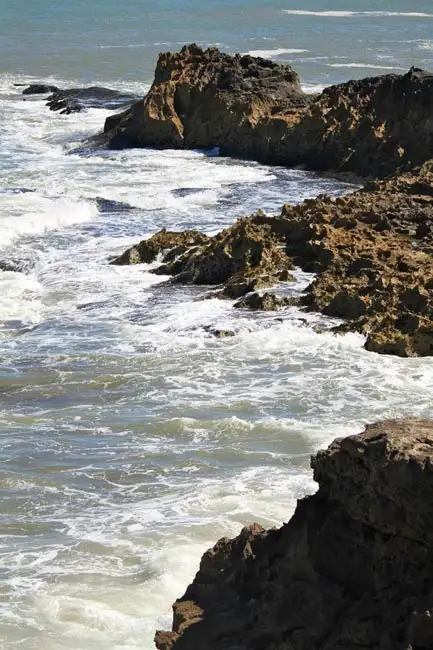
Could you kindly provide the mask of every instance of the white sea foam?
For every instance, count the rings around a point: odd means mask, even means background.
[[[286,54],[296,54],[308,52],[309,51],[305,49],[291,48],[275,48],[277,49],[257,50],[251,50],[245,53],[255,57],[270,58],[276,58]]]
[[[312,326],[331,324],[320,316],[291,308],[275,314],[233,309],[231,300],[203,299],[211,288],[173,286],[151,273],[152,265],[121,267],[108,265],[108,258],[163,227],[179,230],[191,226],[213,233],[260,206],[275,212],[284,199],[293,202],[324,191],[338,193],[343,185],[299,170],[268,169],[264,166],[181,151],[102,152],[88,158],[69,153],[72,143],[102,127],[106,112],[94,110],[74,117],[50,113],[39,99],[23,103],[11,77],[1,85],[3,119],[0,126],[5,180],[0,195],[1,258],[29,262],[26,273],[0,272],[0,383],[2,395],[0,413],[5,471],[2,481],[8,516],[2,550],[2,635],[9,650],[75,649],[152,650],[154,629],[171,627],[170,604],[182,593],[197,569],[200,554],[222,535],[236,535],[244,524],[256,520],[268,526],[288,520],[298,498],[315,490],[309,469],[309,454],[335,437],[359,430],[365,421],[405,414],[432,415],[433,371],[429,360],[382,358],[365,351],[361,335],[318,334]],[[297,295],[313,277],[299,272],[297,283],[286,285],[283,291]],[[131,205],[128,211],[115,204],[98,208],[97,196]],[[237,335],[218,340],[210,332],[211,328],[230,329]]]
[[[324,64],[329,67],[336,68],[356,68],[367,69],[390,70],[405,70],[405,68],[402,68],[396,65],[391,66],[389,65],[376,64],[366,63],[362,63],[358,62],[356,63],[330,63]]]
[[[284,9],[283,12],[290,15],[311,16],[336,18],[359,17],[397,17],[420,18],[426,17],[427,18],[433,18],[433,14],[424,12],[406,12],[384,11],[363,11],[341,10],[335,10],[313,11],[297,9]]]

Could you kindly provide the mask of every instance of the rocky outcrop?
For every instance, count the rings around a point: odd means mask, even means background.
[[[184,46],[179,53],[165,53],[160,55],[157,63],[154,82],[147,96],[125,112],[109,117],[105,124],[105,143],[114,148],[134,147],[203,148],[208,149],[218,145],[223,153],[255,159],[259,145],[255,136],[257,126],[260,121],[282,111],[287,116],[310,104],[311,98],[302,91],[298,76],[290,66],[284,66],[258,57],[224,54],[213,48],[202,50],[198,45]]]
[[[187,250],[191,252],[192,248],[207,242],[209,238],[204,234],[194,230],[189,230],[181,232],[168,231],[163,229],[151,237],[130,248],[121,255],[110,262],[112,265],[127,265],[141,263],[151,263],[161,254],[163,263],[169,262],[174,258]]]
[[[198,573],[184,595],[173,606],[173,629],[169,632],[157,632],[155,639],[157,650],[360,650],[432,650],[433,640],[433,422],[413,419],[389,421],[369,426],[361,434],[336,441],[311,459],[319,489],[315,495],[301,499],[291,520],[279,529],[265,530],[256,524],[244,529],[236,539],[222,539],[202,557]]]
[[[300,301],[306,308],[347,321],[337,331],[357,331],[366,335],[366,348],[372,351],[403,356],[433,356],[433,163],[416,170],[387,180],[370,183],[368,187],[339,198],[320,196],[295,206],[285,204],[279,216],[272,217],[260,212],[240,219],[231,227],[212,237],[177,233],[175,240],[166,242],[175,234],[162,231],[139,245],[145,252],[149,247],[151,255],[137,253],[137,246],[127,252],[114,263],[128,263],[142,260],[153,261],[162,247],[171,249],[154,273],[173,276],[175,282],[209,285],[215,285],[220,289],[219,296],[234,299],[241,298],[238,307],[267,308],[291,304],[291,299],[271,300],[256,292],[281,282],[293,280],[291,269],[296,266],[317,274]]]
[[[334,170],[351,172],[368,177],[381,177],[419,165],[433,156],[433,75],[415,68],[403,75],[392,74],[352,81],[327,88],[317,98],[302,93],[298,76],[293,69],[258,57],[223,54],[215,48],[203,50],[195,44],[183,47],[179,53],[163,53],[158,59],[154,81],[147,96],[122,113],[111,116],[106,121],[103,136],[95,140],[110,147],[209,148],[220,147],[221,154],[289,166],[304,165],[313,170]]]
[[[23,95],[44,94],[53,93],[59,91],[59,89],[57,86],[43,83],[34,83],[36,84],[31,84],[25,88],[22,92]]]

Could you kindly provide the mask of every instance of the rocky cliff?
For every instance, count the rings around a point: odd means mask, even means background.
[[[312,465],[319,488],[316,495],[299,500],[293,519],[279,529],[265,530],[256,524],[244,529],[236,539],[222,539],[202,557],[198,573],[184,595],[174,604],[173,628],[172,632],[156,632],[155,643],[159,650],[327,650],[432,650],[433,639],[433,422],[413,419],[382,422],[368,427],[361,434],[336,441],[312,458]]]
[[[154,82],[147,96],[122,113],[109,117],[105,124],[105,135],[97,140],[111,147],[212,148],[218,146],[222,154],[289,166],[304,164],[310,169],[348,171],[367,177],[382,177],[420,164],[433,156],[433,75],[413,68],[405,75],[392,74],[345,83],[327,88],[316,98],[302,92],[298,76],[293,69],[258,57],[223,54],[215,48],[203,50],[196,45],[188,45],[178,53],[161,53],[157,63]]]

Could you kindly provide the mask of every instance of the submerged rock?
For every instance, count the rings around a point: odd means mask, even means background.
[[[257,524],[247,527],[235,539],[224,538],[203,555],[198,572],[183,596],[174,603],[172,632],[156,632],[155,641],[158,650],[318,650],[354,650],[362,647],[380,650],[425,650],[433,648],[433,422],[410,419],[389,421],[368,426],[362,434],[334,441],[327,450],[318,453],[311,462],[319,489],[315,495],[301,499],[291,520],[280,528],[265,530]]]
[[[212,48],[205,50],[193,44],[183,47],[179,53],[166,52],[159,56],[153,84],[147,96],[125,111],[106,118],[103,136],[96,138],[95,142],[114,148],[137,147],[220,149],[221,154],[289,166],[304,165],[313,170],[332,170],[355,173],[367,177],[384,177],[399,170],[409,169],[433,157],[433,124],[431,117],[433,102],[433,74],[413,67],[404,75],[391,74],[343,83],[327,88],[318,96],[307,95],[302,91],[298,76],[290,66],[247,55],[230,56]]]

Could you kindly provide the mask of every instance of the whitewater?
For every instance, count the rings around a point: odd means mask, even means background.
[[[293,307],[278,313],[252,313],[232,309],[232,302],[206,298],[207,288],[173,286],[146,265],[126,267],[109,266],[110,258],[160,229],[198,228],[211,235],[259,208],[274,215],[284,202],[295,203],[325,192],[336,196],[356,188],[355,181],[219,157],[216,152],[131,150],[78,153],[79,142],[100,130],[109,111],[93,109],[75,116],[51,113],[39,97],[22,98],[22,85],[41,80],[64,87],[94,82],[141,95],[151,81],[157,51],[177,48],[182,39],[291,62],[301,74],[305,89],[316,91],[332,80],[409,68],[410,64],[433,65],[428,3],[381,3],[380,11],[370,3],[361,12],[343,4],[274,2],[265,12],[260,3],[200,8],[187,3],[189,22],[169,2],[143,16],[135,2],[113,29],[104,2],[91,6],[100,23],[90,22],[88,3],[70,3],[54,15],[38,1],[30,6],[23,27],[13,4],[5,8],[2,38],[6,53],[0,68],[0,262],[22,269],[0,271],[0,649],[5,650],[150,650],[155,629],[171,627],[171,603],[181,595],[196,571],[201,553],[220,537],[236,535],[244,524],[279,525],[290,518],[297,499],[315,490],[309,467],[309,456],[337,436],[352,434],[376,419],[410,415],[432,417],[433,368],[430,359],[400,359],[366,352],[360,334],[337,336],[328,331],[335,321]],[[297,282],[280,287],[285,294],[300,294],[313,276],[297,271]],[[211,328],[234,330],[235,336],[219,340],[210,333]],[[354,22],[363,26],[363,44],[356,44]]]

